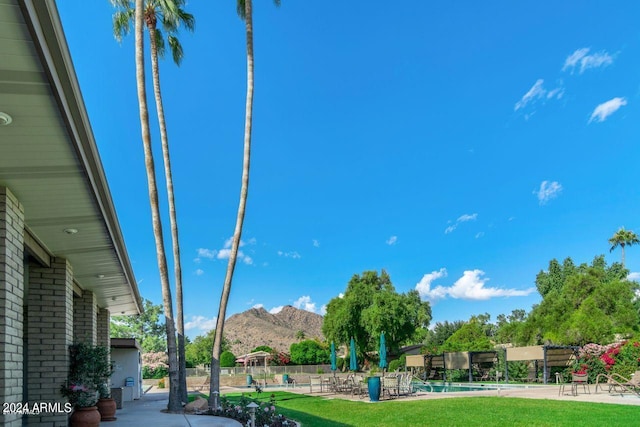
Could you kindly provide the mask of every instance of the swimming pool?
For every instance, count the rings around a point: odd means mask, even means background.
[[[432,383],[414,382],[413,384],[414,390],[425,392],[442,392],[440,393],[454,392],[489,391],[494,391],[498,389],[498,386],[494,384],[490,384],[468,385],[460,383]],[[523,388],[510,385],[499,384],[499,389],[518,388]]]

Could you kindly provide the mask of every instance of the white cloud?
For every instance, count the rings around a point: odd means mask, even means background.
[[[544,205],[550,200],[557,197],[561,193],[562,189],[562,185],[556,181],[550,182],[545,180],[541,184],[539,190],[532,192],[536,194],[540,205]]]
[[[198,248],[196,252],[197,252],[197,258],[194,259],[195,262],[200,262],[202,258],[211,259],[215,259],[217,252],[216,250],[204,248]]]
[[[640,281],[640,272],[632,272],[627,276],[627,280],[632,281]]]
[[[588,69],[601,67],[611,65],[614,59],[610,54],[605,51],[598,52],[589,55],[590,48],[580,48],[568,56],[562,69],[562,71],[570,70],[572,74],[576,68],[579,68],[580,75],[581,74]]]
[[[314,313],[319,313],[320,311],[316,308],[316,304],[312,301],[310,296],[302,296],[296,300],[292,305],[296,308],[301,309]]]
[[[296,251],[286,252],[282,251],[278,251],[277,254],[280,256],[287,258],[300,259],[301,257],[301,255]]]
[[[264,305],[260,303],[256,303],[258,304],[255,304],[251,307],[254,309],[264,308]]]
[[[545,89],[543,79],[538,79],[525,95],[515,104],[514,111],[522,109],[528,105],[536,103],[539,100],[549,100],[554,98],[559,99],[564,95],[564,89],[561,82],[559,87],[549,90]],[[535,112],[527,114],[524,116],[527,119],[532,116]]]
[[[327,310],[327,306],[325,303],[321,308],[319,314],[323,316],[326,315]]]
[[[397,241],[397,236],[391,236],[387,241],[386,239],[386,244],[389,245],[395,245]]]
[[[535,287],[524,290],[495,288],[484,286],[489,279],[481,277],[486,273],[478,269],[465,271],[462,277],[457,280],[453,285],[448,287],[442,286],[431,287],[434,281],[447,275],[446,269],[441,269],[424,275],[421,281],[416,285],[416,289],[422,298],[434,301],[438,299],[442,299],[448,296],[456,299],[479,300],[485,300],[496,297],[526,296],[535,291]]]
[[[457,222],[465,222],[475,220],[477,219],[477,213],[473,213],[475,214],[465,214],[461,216],[457,219]]]
[[[612,114],[617,111],[621,107],[627,105],[626,98],[616,97],[599,105],[593,111],[589,120],[589,124],[593,121],[602,122],[608,118]]]
[[[530,102],[536,99],[543,98],[546,92],[543,86],[544,80],[542,79],[538,79],[528,92],[515,104],[515,111],[516,111],[524,107]]]
[[[217,318],[207,318],[203,316],[192,316],[190,321],[187,321],[184,326],[185,330],[199,329],[203,331],[208,331],[214,329],[216,324]]]
[[[482,237],[486,234],[483,232],[478,232],[477,234],[476,232],[475,238],[477,239]]]
[[[282,305],[280,306],[278,306],[274,307],[268,311],[268,312],[272,314],[276,314],[280,312],[285,307]]]
[[[344,293],[340,292],[342,293],[339,293],[338,297],[341,298],[345,297],[344,296]]]
[[[319,241],[315,239],[314,240],[313,238],[312,243],[314,247],[319,247],[320,245]]]
[[[445,229],[444,234],[448,234],[456,230],[459,224],[465,222],[471,221],[475,221],[476,220],[478,215],[477,213],[472,213],[474,214],[464,214],[459,217],[456,221],[456,222],[450,225]],[[451,223],[451,221],[448,222]]]
[[[432,282],[440,278],[447,277],[447,272],[445,268],[442,268],[438,271],[434,271],[430,273],[424,275],[418,284],[416,284],[416,289],[421,297],[429,299],[436,299],[432,297],[434,292],[431,288]]]
[[[198,276],[202,276],[204,274],[204,270],[201,269],[197,269],[195,272],[196,275]]]
[[[222,249],[217,250],[213,249],[201,248],[197,248],[197,259],[196,257],[193,262],[200,263],[203,258],[212,260],[216,259],[223,260],[229,258],[231,251],[232,237],[224,241]],[[237,259],[242,262],[249,265],[253,264],[253,259],[242,251],[238,249]],[[247,243],[241,240],[239,246],[242,247],[246,244],[252,245],[256,244],[256,238],[250,238]]]

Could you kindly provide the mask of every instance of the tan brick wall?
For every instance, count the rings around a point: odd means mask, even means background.
[[[110,313],[108,309],[99,308],[97,315],[97,345],[106,347],[110,349]]]
[[[84,289],[82,296],[73,298],[73,305],[74,343],[87,343],[95,346],[97,342],[97,311],[96,298],[94,293]]]
[[[72,269],[68,262],[61,258],[53,258],[50,269],[33,264],[29,265],[29,275],[27,307],[27,356],[28,360],[27,389],[28,402],[66,402],[58,390],[67,381],[69,365],[69,347],[73,342],[73,304]],[[67,426],[68,415],[61,413],[27,417],[29,424],[40,425]]]
[[[0,403],[13,403],[23,402],[23,319],[24,277],[24,213],[21,205],[12,193],[5,187],[0,187]],[[0,425],[7,426],[22,426],[22,416],[15,414],[0,414]]]

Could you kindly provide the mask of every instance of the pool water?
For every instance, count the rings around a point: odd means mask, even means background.
[[[459,392],[482,391],[489,391],[497,389],[495,385],[479,385],[477,386],[471,385],[439,383],[413,383],[414,390],[418,391],[427,392]],[[501,385],[501,388],[508,388],[503,385]]]

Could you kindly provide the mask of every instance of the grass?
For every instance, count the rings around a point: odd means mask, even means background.
[[[565,426],[638,425],[639,408],[635,406],[567,401],[496,397],[465,397],[441,399],[407,401],[399,400],[375,403],[363,401],[359,402],[303,395],[285,392],[274,392],[278,412],[302,423],[302,427],[389,426],[405,425],[416,426],[443,425],[450,426],[493,426],[497,425],[512,426]],[[270,399],[271,393],[265,392],[255,400],[266,401]],[[229,399],[239,398],[241,394],[228,394]],[[251,397],[255,398],[256,394],[252,392]]]

